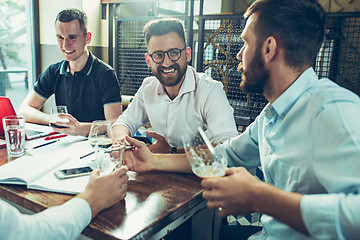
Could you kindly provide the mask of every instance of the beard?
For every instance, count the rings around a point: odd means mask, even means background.
[[[242,76],[240,84],[240,89],[245,92],[248,93],[263,93],[264,89],[264,87],[268,81],[269,77],[269,71],[265,69],[265,67],[264,60],[261,58],[260,49],[259,47],[255,52],[254,56],[250,62],[249,63],[246,70],[243,69],[243,66],[241,61],[238,67],[238,70],[242,72]]]
[[[158,66],[155,71],[155,69],[151,69],[154,75],[160,82],[164,87],[170,87],[175,86],[179,83],[180,83],[183,78],[184,74],[185,75],[187,68],[187,63],[182,69],[179,64],[175,63],[174,63],[170,66],[168,67]],[[168,69],[175,69],[176,74],[175,75],[170,77],[166,76],[164,76],[163,72],[162,74],[163,70],[167,70]]]

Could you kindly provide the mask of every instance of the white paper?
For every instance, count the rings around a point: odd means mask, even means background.
[[[53,149],[53,151],[43,151],[32,156],[24,156],[6,164],[0,167],[0,183],[17,184],[27,185],[28,189],[33,189],[57,192],[75,194],[83,192],[89,180],[89,176],[85,176],[66,179],[58,179],[53,173],[58,169],[72,168],[89,165],[94,168],[94,154],[82,159],[80,157],[85,155],[93,151],[92,146],[86,141],[72,142],[79,139],[69,137],[68,140],[60,142],[60,146]],[[106,172],[101,174],[106,174],[110,171]],[[110,167],[113,168],[115,164]]]

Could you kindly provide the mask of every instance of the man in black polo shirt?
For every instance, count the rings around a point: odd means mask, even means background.
[[[55,94],[56,105],[66,105],[69,113],[61,117],[68,118],[69,122],[64,124],[68,127],[63,129],[53,128],[57,131],[72,135],[88,135],[92,121],[105,119],[114,122],[122,112],[120,87],[114,69],[96,57],[87,49],[87,45],[90,43],[92,34],[87,29],[87,17],[85,13],[77,9],[65,9],[58,14],[56,18],[55,25],[58,45],[65,58],[63,61],[50,65],[40,76],[33,89],[24,100],[19,109],[19,114],[25,116],[27,121],[42,124],[49,124],[50,120],[50,116],[44,113],[39,110],[51,95]]]

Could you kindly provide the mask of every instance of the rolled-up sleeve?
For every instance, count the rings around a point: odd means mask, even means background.
[[[304,195],[301,201],[301,211],[304,223],[308,230],[311,236],[316,239],[345,239],[342,233],[339,215],[340,211],[339,208],[341,199],[345,196],[342,194],[319,194],[315,195]]]

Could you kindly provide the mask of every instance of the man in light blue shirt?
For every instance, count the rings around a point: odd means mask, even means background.
[[[360,100],[358,96],[327,79],[319,79],[312,67],[323,40],[325,25],[325,13],[319,4],[311,0],[256,0],[243,15],[248,19],[242,35],[245,44],[236,57],[240,60],[239,69],[242,73],[241,89],[246,92],[260,92],[270,102],[244,133],[224,143],[229,159],[229,166],[243,166],[228,169],[225,177],[203,180],[202,185],[205,189],[202,196],[208,200],[208,208],[219,209],[219,216],[224,217],[231,214],[244,215],[255,212],[263,213],[261,220],[263,231],[249,238],[257,239],[357,239],[360,234],[360,123]],[[190,171],[190,167],[180,155],[172,157],[175,161],[167,161],[169,157],[148,153],[142,143],[126,138],[130,143],[138,147],[136,152],[125,154],[127,165],[138,171],[159,170]],[[250,168],[261,166],[264,173],[265,182],[258,181],[243,167]],[[172,167],[166,162],[172,162]]]

